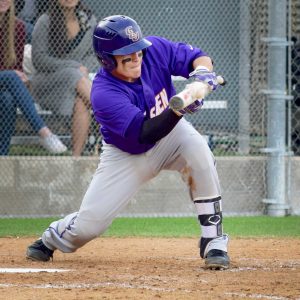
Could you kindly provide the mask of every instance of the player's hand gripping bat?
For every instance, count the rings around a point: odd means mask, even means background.
[[[212,91],[212,87],[209,84],[202,81],[194,81],[193,83],[189,84],[188,83],[184,89],[184,90],[177,94],[172,97],[169,102],[169,105],[172,110],[179,111],[185,108],[194,102],[199,99],[203,99]],[[217,76],[217,80],[218,84],[223,85],[226,83],[223,77],[221,76]]]

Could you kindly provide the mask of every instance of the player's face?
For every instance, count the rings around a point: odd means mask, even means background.
[[[7,12],[10,8],[11,4],[11,0],[0,0],[0,14],[3,14]]]
[[[117,62],[117,66],[112,72],[112,74],[118,78],[128,82],[133,82],[137,80],[141,75],[141,69],[143,54],[142,50],[128,55],[116,55],[115,58]]]

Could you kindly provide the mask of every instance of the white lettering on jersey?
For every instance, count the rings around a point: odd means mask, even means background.
[[[150,118],[152,118],[158,115],[159,115],[167,108],[168,104],[168,99],[167,94],[165,89],[163,89],[160,93],[155,96],[155,106],[151,108],[150,113]]]

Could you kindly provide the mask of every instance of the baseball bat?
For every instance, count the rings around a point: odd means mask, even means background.
[[[186,107],[191,104],[196,100],[205,98],[211,91],[211,90],[210,86],[206,83],[198,81],[194,81],[193,83],[186,85],[186,88],[182,91],[170,98],[169,105],[171,109],[178,111]],[[225,79],[221,76],[217,76],[217,80],[220,85],[225,85]]]

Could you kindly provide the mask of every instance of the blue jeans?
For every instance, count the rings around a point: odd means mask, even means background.
[[[37,112],[34,105],[34,101],[31,95],[26,87],[22,81],[15,72],[11,70],[5,71],[0,71],[0,155],[8,155],[9,149],[10,141],[15,129],[16,118],[17,112],[17,106],[21,111],[25,118],[30,124],[36,133],[45,126],[44,122]]]

